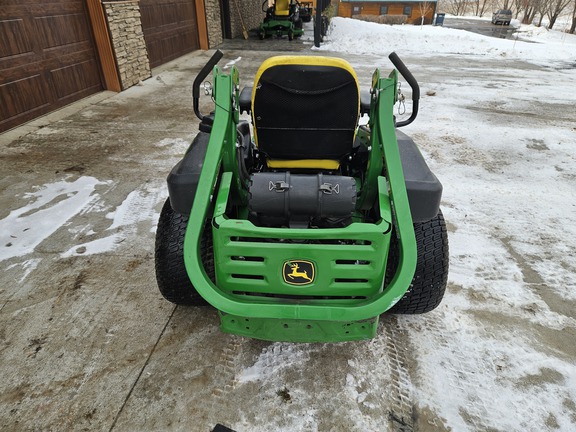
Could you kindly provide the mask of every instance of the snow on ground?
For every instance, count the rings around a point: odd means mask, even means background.
[[[548,31],[532,26],[521,26],[518,35],[528,41],[492,38],[462,30],[452,29],[441,26],[417,26],[411,25],[395,26],[364,22],[348,18],[334,17],[331,22],[329,35],[318,50],[354,54],[363,53],[377,55],[396,51],[408,55],[433,56],[454,54],[490,58],[509,58],[525,60],[544,65],[553,60],[576,61],[576,36],[554,31]]]
[[[27,255],[33,252],[37,246],[67,224],[74,216],[101,210],[101,196],[96,191],[97,186],[112,186],[112,181],[103,182],[91,177],[81,177],[73,181],[61,181],[43,185],[36,190],[23,196],[28,202],[18,209],[11,211],[9,215],[0,221],[0,243],[5,246],[0,249],[0,261]],[[105,230],[103,235],[94,231],[91,225],[79,228],[69,228],[70,233],[75,237],[97,238],[74,246],[62,254],[62,257],[97,254],[109,252],[117,248],[119,244],[135,233],[138,223],[155,219],[154,207],[166,193],[156,185],[130,192],[123,203],[116,210],[105,215],[105,219],[112,219],[111,225]],[[35,260],[26,260],[21,265],[25,271],[24,280],[37,264]]]
[[[23,198],[30,201],[18,209],[11,211],[9,215],[0,221],[0,242],[4,247],[0,249],[0,261],[30,253],[44,240],[49,237],[74,216],[93,203],[95,187],[103,183],[92,177],[82,177],[72,182],[60,181],[55,183],[43,185],[33,192],[27,193]]]
[[[85,237],[96,237],[95,239],[76,245],[72,247],[60,256],[65,257],[98,254],[113,251],[123,242],[135,234],[139,223],[154,221],[155,217],[154,208],[161,198],[165,193],[161,189],[160,191],[155,183],[154,187],[145,186],[141,189],[130,192],[124,201],[113,211],[105,215],[105,219],[111,219],[113,223],[101,233],[94,232],[91,228],[85,233]]]

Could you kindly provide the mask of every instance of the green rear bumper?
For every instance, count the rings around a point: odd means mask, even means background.
[[[363,321],[351,322],[300,320],[290,320],[240,317],[221,313],[221,330],[224,332],[259,339],[273,341],[308,342],[334,342],[371,339],[376,335],[379,318],[377,317]]]
[[[233,313],[224,307],[215,305],[220,311],[222,331],[263,340],[303,342],[330,342],[369,339],[374,337],[378,323],[378,316],[391,307],[402,297],[409,284],[392,284],[384,289],[384,276],[392,228],[390,205],[384,177],[379,180],[379,200],[381,219],[377,224],[354,223],[345,228],[329,229],[298,229],[257,227],[245,219],[230,219],[223,215],[228,203],[231,177],[224,173],[217,198],[212,229],[217,288],[221,294],[238,305]],[[286,264],[299,263],[311,263],[313,269],[305,278],[291,278]],[[316,320],[313,314],[301,313],[308,308],[322,311]],[[264,314],[260,312],[272,306],[276,312]]]

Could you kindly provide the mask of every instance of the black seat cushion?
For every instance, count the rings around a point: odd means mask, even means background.
[[[264,71],[255,86],[255,93],[253,103],[253,119],[256,131],[256,138],[259,149],[273,159],[340,159],[351,151],[359,112],[359,92],[356,78],[348,70],[333,66],[288,64],[272,66]]]

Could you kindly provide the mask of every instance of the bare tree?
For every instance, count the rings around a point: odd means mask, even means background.
[[[481,0],[481,5],[480,9],[479,14],[480,17],[484,16],[488,9],[491,4],[489,1],[490,0],[483,0],[482,2]]]
[[[444,5],[445,8],[448,13],[458,16],[464,15],[467,5],[467,1],[465,0],[447,0]]]
[[[572,23],[569,32],[570,34],[574,34],[576,30],[576,0],[575,0],[573,9],[572,14]]]
[[[534,20],[538,12],[542,15],[542,8],[543,0],[515,0],[515,6],[518,12],[518,17],[522,16],[521,21],[524,24],[531,24]]]
[[[516,18],[518,18],[521,14],[525,14],[529,3],[529,0],[514,0],[514,7],[517,12],[516,14]],[[522,23],[524,23],[524,19],[522,19]]]
[[[474,3],[473,8],[474,6],[474,12],[475,16],[477,16],[482,17],[485,13],[488,6],[489,0],[475,0]]]
[[[531,22],[535,19],[536,15],[540,15],[536,26],[541,27],[544,18],[549,4],[556,0],[530,0],[534,8],[532,15],[533,16]]]
[[[573,0],[550,0],[547,5],[546,9],[545,9],[547,17],[549,18],[549,24],[548,29],[552,29],[558,17],[571,2]]]
[[[421,2],[418,5],[421,18],[421,26],[424,24],[425,16],[431,11],[433,6],[432,2],[426,0]]]

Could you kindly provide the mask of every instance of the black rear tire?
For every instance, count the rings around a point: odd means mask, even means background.
[[[444,295],[447,283],[449,263],[448,242],[446,224],[442,213],[440,210],[438,215],[428,222],[414,223],[417,247],[417,265],[411,285],[400,301],[387,312],[399,314],[417,314],[429,312],[439,305]],[[385,284],[388,285],[395,273],[398,265],[399,254],[397,237],[393,234],[388,261]]]
[[[156,276],[159,289],[164,298],[173,303],[180,305],[190,305],[199,306],[208,304],[195,289],[190,280],[184,264],[184,238],[189,219],[188,215],[177,213],[172,209],[169,199],[167,199],[161,211],[157,228],[155,246],[155,264]],[[213,281],[214,279],[214,263],[211,232],[208,224],[205,228],[201,243],[201,253],[205,270]]]

